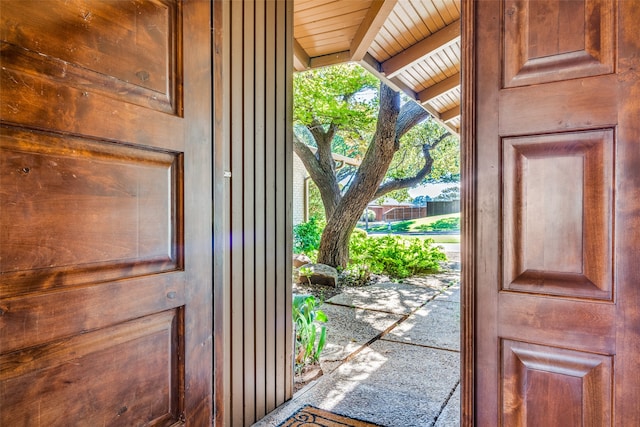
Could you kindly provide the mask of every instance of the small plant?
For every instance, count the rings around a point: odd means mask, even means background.
[[[311,276],[313,275],[313,271],[312,269],[308,267],[303,266],[299,268],[299,275],[306,278],[310,286],[311,284]]]
[[[318,309],[318,303],[313,295],[294,295],[293,302],[292,314],[296,329],[295,365],[296,371],[300,371],[305,365],[317,362],[326,344],[326,326],[317,324],[319,321],[323,323],[327,321],[327,317],[324,312]],[[318,328],[320,331],[318,335]]]
[[[304,254],[313,259],[315,254],[316,254],[320,244],[320,240],[324,226],[324,222],[320,220],[315,216],[312,216],[309,221],[296,225],[293,229],[294,239],[293,252],[297,254]]]

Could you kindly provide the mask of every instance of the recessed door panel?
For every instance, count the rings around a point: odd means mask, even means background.
[[[45,425],[50,426],[66,426],[73,420],[72,424],[80,426],[113,425],[121,426],[159,424],[178,421],[181,411],[180,390],[183,386],[178,368],[178,359],[183,357],[178,346],[178,336],[181,323],[179,310],[172,310],[68,339],[63,342],[58,341],[12,353],[1,357],[0,385],[0,398],[2,405],[0,424],[15,426]],[[60,413],[60,408],[65,408],[64,417]]]
[[[521,0],[506,0],[504,4],[503,14],[504,18],[504,87],[513,87],[558,81],[610,73],[614,72],[615,20],[615,3],[610,0],[566,0],[562,1],[546,0],[527,1]]]
[[[539,136],[508,138],[503,139],[503,230],[504,276],[503,289],[507,290],[585,298],[613,299],[612,259],[614,130],[587,131]]]
[[[612,357],[507,340],[502,342],[502,379],[503,425],[511,426],[516,425],[546,426],[559,425],[567,426],[584,425],[611,425],[611,406],[613,367]]]
[[[34,75],[40,75],[83,90],[88,94],[97,92],[119,100],[174,114],[181,114],[182,96],[181,86],[182,64],[180,60],[182,47],[181,6],[180,2],[166,0],[150,0],[142,2],[115,2],[70,0],[63,2],[46,1],[32,2],[30,20],[24,21],[22,6],[17,2],[6,2],[1,16],[3,57],[11,59],[12,68]]]

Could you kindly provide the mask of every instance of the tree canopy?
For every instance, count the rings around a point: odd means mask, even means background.
[[[355,64],[347,64],[295,74],[294,79],[294,150],[301,159],[320,193],[327,223],[320,245],[318,261],[329,265],[344,266],[348,259],[348,238],[367,204],[372,200],[385,196],[402,199],[408,188],[429,180],[452,180],[460,173],[457,159],[458,141],[434,121],[425,110],[414,102],[401,99],[400,95]],[[338,169],[331,153],[338,153],[362,160],[359,168]],[[314,154],[309,145],[317,148]]]

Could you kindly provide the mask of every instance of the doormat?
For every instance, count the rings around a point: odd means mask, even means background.
[[[379,425],[351,418],[337,414],[307,405],[303,407],[278,426],[281,427],[291,427],[306,426],[311,427],[315,426],[322,427],[383,427]]]

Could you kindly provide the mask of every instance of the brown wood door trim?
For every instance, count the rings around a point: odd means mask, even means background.
[[[462,285],[461,294],[461,426],[472,426],[474,418],[474,391],[475,344],[474,340],[475,320],[475,282],[476,196],[475,179],[477,172],[475,140],[476,136],[475,80],[476,76],[475,57],[475,0],[464,0],[462,4],[461,19],[461,59],[462,63],[461,96],[461,208],[462,213],[461,236]]]

